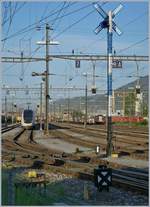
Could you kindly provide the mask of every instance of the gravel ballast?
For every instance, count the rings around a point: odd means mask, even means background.
[[[62,201],[67,205],[111,205],[115,206],[118,205],[135,206],[139,205],[143,206],[148,205],[148,196],[133,192],[129,191],[127,191],[124,189],[111,186],[108,192],[104,190],[100,193],[91,181],[84,181],[79,179],[73,178],[70,176],[62,174],[50,173],[48,174],[50,183],[49,184],[47,190],[48,195],[50,191],[51,194],[54,188],[56,192],[59,189],[61,189],[63,196],[60,195],[60,203],[62,203]],[[85,198],[84,193],[85,186],[87,186],[88,195],[89,199]]]

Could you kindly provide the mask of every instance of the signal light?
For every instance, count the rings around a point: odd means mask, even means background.
[[[136,88],[136,94],[140,94],[140,88]]]
[[[76,68],[80,68],[80,60],[76,60],[75,62],[75,66]]]
[[[96,94],[96,88],[94,87],[91,89],[92,93],[92,94]]]
[[[136,94],[140,94],[140,86],[138,84],[136,87]]]

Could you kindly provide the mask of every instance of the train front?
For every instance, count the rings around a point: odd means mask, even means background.
[[[31,110],[24,110],[22,114],[22,120],[21,124],[23,128],[28,129],[30,129],[34,127],[34,112]]]

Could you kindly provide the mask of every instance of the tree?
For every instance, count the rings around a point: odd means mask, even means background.
[[[84,114],[80,111],[77,111],[75,109],[72,113],[73,122],[74,121],[80,121],[83,115]]]
[[[133,93],[129,93],[125,98],[125,116],[134,116],[135,114],[135,106],[136,96],[134,92]]]
[[[147,117],[148,117],[148,105],[145,103],[143,103],[142,106],[142,113],[143,111],[142,116]]]

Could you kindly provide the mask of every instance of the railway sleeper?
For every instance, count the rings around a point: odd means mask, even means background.
[[[82,156],[78,159],[72,160],[74,161],[84,163],[89,163],[91,159],[90,157],[86,156]]]

